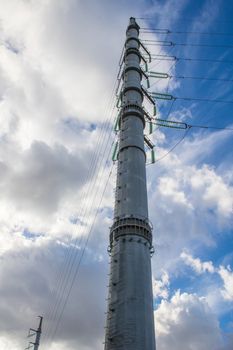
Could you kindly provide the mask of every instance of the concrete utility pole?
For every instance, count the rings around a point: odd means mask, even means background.
[[[37,330],[30,328],[29,331],[28,338],[34,336],[35,336],[35,342],[29,342],[29,344],[27,348],[25,350],[29,349],[33,347],[34,350],[38,350],[39,349],[41,333],[42,333],[42,327],[43,317],[41,316],[37,316],[40,318],[39,325]]]
[[[152,288],[151,267],[152,233],[152,229],[148,219],[148,208],[145,163],[146,157],[144,147],[144,129],[145,125],[144,112],[142,107],[143,97],[143,91],[141,86],[142,72],[140,67],[141,55],[139,49],[140,45],[139,38],[139,27],[134,18],[131,18],[126,32],[124,67],[122,76],[123,84],[121,95],[120,130],[117,177],[114,220],[110,233],[110,243],[109,250],[111,257],[111,265],[105,343],[105,350],[155,350],[155,343]]]

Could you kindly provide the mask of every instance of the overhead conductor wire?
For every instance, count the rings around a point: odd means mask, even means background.
[[[76,256],[75,256],[71,258],[71,255],[70,258],[72,260],[68,261],[72,263],[72,265],[68,274],[68,278],[65,279],[67,280],[69,278],[72,270],[75,259]],[[89,193],[95,186],[96,184],[96,180],[93,184],[92,182],[86,194],[87,198]],[[76,249],[74,248],[77,244],[77,239],[75,243],[73,244],[75,245],[71,245],[71,250],[72,250]],[[87,213],[88,208],[88,204],[87,203],[86,208],[84,214],[84,218]],[[60,302],[62,299],[64,295],[65,289],[63,289],[63,293],[60,299],[61,299]],[[81,241],[83,238],[83,234],[81,237]],[[103,162],[100,162],[100,166],[102,163]]]
[[[147,45],[154,46],[184,46],[199,47],[203,47],[220,48],[233,48],[233,45],[223,45],[207,44],[189,43],[178,43],[171,41],[163,41],[153,40],[147,39],[149,40],[143,40],[141,41]]]
[[[146,165],[150,165],[158,162],[162,160],[167,157],[170,153],[182,143],[191,129],[194,128],[210,129],[219,130],[233,131],[233,128],[225,127],[206,126],[204,125],[192,125],[182,122],[181,123],[171,120],[165,120],[168,122],[173,123],[182,124],[185,126],[184,129],[185,131],[183,135],[172,147],[162,156],[153,163],[149,163]],[[156,122],[153,122],[151,123],[157,125]],[[164,124],[163,126],[166,127]],[[161,128],[162,125],[160,125]]]
[[[208,35],[233,36],[233,34],[229,33],[215,32],[210,33],[204,32],[197,32],[174,30],[155,28],[151,28],[141,27],[141,33],[146,34],[166,35],[165,40],[157,40],[145,39],[141,41],[148,45],[172,47],[177,46],[190,46],[211,47],[222,48],[224,47],[229,48],[233,48],[233,45],[222,45],[187,43],[176,43],[172,41],[167,41],[166,39],[169,35],[174,34],[189,34]],[[165,55],[161,54],[161,49],[158,54],[152,55],[151,54],[152,60],[157,60],[159,63],[163,60],[169,60],[177,62],[180,60],[194,61],[213,62],[220,62],[233,63],[233,61],[225,60],[203,59],[184,58],[180,57]],[[186,129],[184,134],[180,140],[164,155],[155,162],[157,162],[163,159],[170,153],[184,140],[188,133],[191,128],[199,128],[197,127],[203,128],[222,129],[222,128],[205,126],[191,125],[186,124]],[[167,79],[168,78],[185,79],[208,80],[222,81],[226,82],[227,81],[231,82],[233,79],[219,79],[215,78],[199,77],[172,75],[168,75]],[[233,101],[227,101],[215,99],[215,100],[204,98],[190,98],[186,97],[180,98],[174,97],[170,95],[173,102],[177,99],[180,99],[188,101],[201,101],[210,102],[229,103],[233,103]],[[151,87],[157,84],[162,78],[155,81],[155,83],[151,85]],[[142,17],[139,19],[147,19],[146,17]],[[229,128],[224,128],[226,130],[232,130]],[[170,114],[170,110],[168,114]]]
[[[63,282],[62,286],[59,287],[62,288],[63,288],[62,294],[60,296],[57,302],[59,306],[65,294],[65,292],[67,288],[67,284],[69,279],[71,275],[71,272],[73,268],[75,262],[77,258],[77,251],[75,248],[77,245],[78,244],[77,239],[76,239],[75,243],[70,246],[71,254],[74,252],[76,253],[74,254],[69,256],[68,267],[66,268],[70,269],[63,274],[66,276],[65,281],[63,278]],[[87,198],[89,194],[95,187],[97,179],[96,181],[92,182],[86,194]],[[87,215],[89,215],[88,212],[88,208],[90,213],[91,209],[92,211],[92,207],[90,208],[89,209],[89,204],[87,202],[83,215],[85,219],[86,214]],[[55,318],[58,311],[58,308],[56,311],[56,305],[55,307]],[[81,241],[79,245],[81,245],[84,235],[81,236]],[[96,191],[98,191],[98,187],[96,187]],[[95,198],[96,196],[96,192],[94,197]],[[92,203],[93,203],[94,206],[94,200]],[[102,164],[102,162],[99,163]]]
[[[176,34],[186,34],[191,35],[189,34],[200,35],[219,36],[233,36],[233,33],[221,32],[207,32],[189,31],[183,31],[166,29],[152,28],[141,27],[141,32],[144,34],[156,34],[161,35],[161,34],[165,35]]]
[[[54,339],[56,334],[62,318],[66,306],[72,289],[75,281],[78,275],[79,269],[80,271],[80,266],[90,238],[92,232],[94,227],[97,216],[99,212],[100,207],[102,203],[103,198],[106,191],[107,186],[112,173],[113,166],[113,163],[107,179],[103,192],[102,192],[100,200],[93,220],[89,231],[86,240],[80,257],[73,277],[71,283],[70,287],[69,287],[67,295],[63,304],[62,309],[55,327],[55,329],[52,335],[51,340],[52,342]]]
[[[197,58],[185,57],[181,57],[166,55],[156,54],[152,54],[151,56],[151,60],[154,61],[154,60],[158,60],[163,61],[161,60],[168,61],[188,61],[193,62],[191,61],[208,62],[225,63],[233,63],[233,60],[212,59],[210,58]]]
[[[98,157],[94,158],[98,160]],[[101,140],[101,136],[100,134],[100,138]],[[71,248],[73,248],[72,245]],[[75,243],[77,243],[76,241]],[[108,123],[107,124],[108,126]],[[92,187],[93,187],[93,186],[92,185]],[[74,245],[75,245],[75,244],[74,243]],[[73,265],[72,264],[72,266],[73,266]],[[63,292],[63,294],[64,294],[64,293]]]
[[[109,126],[109,122],[107,119],[106,122],[104,124],[102,129],[101,130],[99,137],[97,141],[96,150],[98,150],[94,153],[90,162],[91,165],[89,173],[90,173],[90,177],[91,179],[93,175],[96,170],[97,170],[96,166],[99,162],[99,166],[101,164],[99,161],[99,156],[101,155],[102,147],[104,144],[105,138],[104,133],[105,135]],[[84,200],[87,193],[86,192],[84,188],[82,191],[83,192],[81,197],[80,201]],[[84,186],[86,178],[85,180],[83,176],[81,183],[82,186],[83,184]],[[102,144],[99,142],[102,141]],[[111,119],[111,115],[110,113],[110,117]],[[80,213],[82,216],[83,214],[82,212],[82,214]],[[83,208],[84,207],[80,208],[83,209]],[[60,271],[62,270],[60,269],[59,269]],[[71,241],[70,242],[71,244]]]
[[[107,164],[108,161],[108,157],[107,157],[106,164]],[[110,135],[109,135],[109,138],[110,138]],[[111,148],[109,152],[111,151]],[[121,56],[121,57],[123,57]],[[102,170],[104,170],[102,169]],[[110,134],[110,133],[109,134]]]

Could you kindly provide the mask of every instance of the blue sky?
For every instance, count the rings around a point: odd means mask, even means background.
[[[178,43],[231,46],[233,36],[232,5],[229,1],[202,1],[180,0],[150,1],[142,0],[112,1],[42,0],[36,1],[10,0],[6,2],[0,0],[0,110],[1,125],[0,134],[0,260],[0,315],[0,349],[17,350],[27,345],[26,335],[28,328],[37,326],[37,314],[45,315],[41,349],[79,350],[102,349],[103,345],[109,262],[107,251],[109,230],[113,215],[116,164],[112,167],[111,157],[113,144],[116,138],[112,128],[116,114],[114,92],[119,58],[125,38],[125,30],[130,16],[148,18],[137,20],[141,27],[165,29],[188,33],[163,35],[141,33],[141,40],[166,40]],[[184,131],[159,127],[150,137],[155,145],[156,159],[165,158],[147,167],[149,211],[154,228],[155,253],[152,259],[156,335],[158,350],[207,350],[231,350],[233,342],[233,293],[232,212],[233,202],[232,131],[192,128],[180,144],[169,153],[172,147],[182,139]],[[169,93],[177,97],[202,98],[232,101],[232,81],[180,79],[176,76],[205,77],[209,79],[233,79],[232,56],[233,47],[194,47],[190,46],[156,47],[147,45],[151,52],[183,58],[219,60],[223,62],[185,61],[152,61],[150,69],[171,74],[173,79],[154,81],[151,92]],[[232,103],[185,101],[177,99],[173,104],[157,102],[158,117],[166,119],[178,120],[189,124],[232,128]],[[225,33],[230,35],[191,34],[186,32]]]
[[[165,53],[172,56],[195,59],[205,59],[218,60],[223,62],[178,61],[173,70],[173,75],[178,76],[205,77],[209,79],[227,79],[232,80],[232,64],[224,61],[231,61],[232,53],[232,48],[218,47],[204,47],[174,46]],[[225,33],[232,34],[232,22],[229,16],[233,8],[221,2],[208,3],[199,0],[198,2],[189,2],[171,26],[161,26],[172,31],[186,32]],[[188,253],[205,261],[212,261],[214,266],[224,265],[232,266],[233,259],[232,248],[232,216],[230,220],[231,224],[217,226],[214,218],[216,214],[214,209],[210,208],[205,212],[199,212],[198,207],[200,203],[196,202],[195,213],[196,217],[205,216],[208,223],[207,233],[212,241],[205,244],[199,241],[200,237],[194,238],[192,242],[188,242]],[[191,111],[191,114],[185,117],[182,112],[178,115],[187,123],[197,125],[224,127],[232,127],[232,103],[178,101],[173,104],[172,110],[169,115],[170,119],[183,109]],[[200,296],[211,294],[213,290],[221,289],[221,279],[218,273],[193,273],[194,265],[182,266],[179,271],[170,276],[170,291],[172,295],[178,288],[181,292],[194,293]],[[181,79],[179,86],[170,92],[173,96],[182,97],[200,98],[214,100],[232,101],[232,81],[226,81]],[[223,174],[228,171],[229,163],[232,156],[232,136],[230,130],[218,145],[212,144],[200,150],[200,157],[191,157],[191,163],[187,158],[189,164],[195,165],[199,169],[205,166],[215,170],[217,174]],[[158,40],[166,40],[178,43],[208,45],[231,46],[231,36],[220,34],[171,34],[166,37],[160,34]],[[217,136],[216,130],[191,129],[183,145],[178,147],[174,152],[178,157],[185,147],[185,153],[197,151],[192,145],[190,152],[187,148],[198,139],[208,139],[213,132]],[[231,332],[232,326],[232,303],[228,300],[225,305],[218,306],[216,301],[216,310],[221,329],[227,332]],[[181,137],[179,132],[168,130],[166,147],[169,148],[169,142],[174,145],[176,139]],[[161,28],[156,24],[159,17],[147,20],[146,27],[151,28]],[[165,117],[169,113],[171,102],[161,107],[161,115]],[[190,261],[185,260],[187,265],[190,265]],[[166,18],[161,21],[166,23]],[[150,169],[150,174],[154,171]]]
[[[164,46],[162,54],[184,58],[193,59],[193,61],[179,60],[164,69],[157,60],[151,64],[153,70],[177,76],[209,78],[209,80],[186,79],[175,79],[180,83],[175,85],[168,83],[167,87],[163,86],[163,92],[178,97],[198,98],[214,100],[231,101],[231,103],[225,103],[197,101],[183,101],[178,99],[174,103],[158,101],[159,111],[159,117],[166,119],[181,120],[189,124],[232,128],[232,81],[218,81],[213,79],[221,79],[232,80],[233,76],[232,63],[228,62],[232,60],[232,35],[233,23],[231,19],[232,5],[221,1],[216,2],[199,1],[195,2],[185,2],[179,13],[175,12],[175,19],[168,15],[161,18],[159,10],[159,15],[152,16],[148,13],[145,17],[143,27],[150,29],[167,29],[172,32],[181,32],[183,33],[159,34],[154,40],[158,40],[187,44],[188,46],[176,46],[168,47]],[[219,175],[228,176],[232,185],[232,131],[226,131],[219,145],[213,141],[218,138],[218,130],[192,128],[186,137],[184,142],[173,151],[177,157],[178,168],[180,167],[179,160],[185,151],[185,157],[183,165],[194,166],[198,169],[205,167],[211,169]],[[205,212],[197,207],[202,203],[196,202],[193,209],[197,221],[201,218],[206,231],[198,233],[190,240],[183,242],[183,251],[187,250],[189,254],[203,262],[211,261],[216,268],[221,265],[232,267],[233,260],[232,247],[232,219],[226,224],[220,224],[215,221],[216,211],[211,205]],[[173,295],[175,291],[179,290],[183,293],[195,293],[200,296],[206,296],[214,291],[221,289],[222,280],[218,273],[199,272],[195,271],[195,260],[191,263],[186,257],[181,265],[170,274],[169,294]],[[216,311],[222,330],[231,333],[232,325],[232,301],[228,300],[224,303],[215,300]],[[180,140],[184,132],[173,130],[160,129],[165,135],[164,143],[168,150]],[[152,165],[158,169],[149,169],[149,177],[153,177],[155,171],[162,177],[161,173],[166,177],[166,165],[164,170],[159,169],[162,163]],[[161,54],[161,48],[151,45],[150,48],[154,54]],[[194,195],[183,185],[184,193],[190,198]],[[143,40],[153,39],[149,33],[142,33]],[[150,91],[162,92],[155,84]],[[195,61],[194,59],[223,61],[215,62]],[[179,221],[185,220],[185,210],[183,218],[179,215],[175,218]],[[208,236],[208,240],[203,243],[202,234]],[[156,211],[152,220],[156,228]],[[203,230],[203,227],[196,226],[195,230]],[[172,174],[169,168],[167,180]],[[207,47],[201,45],[220,46],[218,47]],[[177,165],[173,162],[174,173]],[[176,241],[176,231],[172,237]],[[214,301],[210,295],[210,304]],[[195,32],[215,34],[198,34]],[[188,44],[200,45],[193,47]],[[172,3],[169,8],[172,12]],[[175,215],[173,211],[169,215]],[[213,191],[218,191],[217,187]],[[232,206],[230,210],[232,216]],[[208,141],[212,138],[213,142]],[[158,233],[162,236],[163,232]]]

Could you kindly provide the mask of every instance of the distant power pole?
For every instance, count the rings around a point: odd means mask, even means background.
[[[37,330],[30,328],[29,331],[28,338],[35,336],[35,342],[31,342],[30,340],[28,347],[24,350],[31,349],[33,347],[34,350],[38,350],[39,349],[41,333],[42,333],[42,327],[43,317],[41,316],[37,316],[40,318],[39,325]]]
[[[144,140],[148,145],[148,140],[144,138],[145,114],[142,104],[145,92],[141,85],[143,72],[140,63],[143,58],[139,49],[142,45],[139,40],[139,27],[134,18],[131,18],[127,28],[124,57],[124,66],[122,72],[122,79],[123,83],[120,95],[121,108],[119,122],[120,134],[119,141],[117,177],[114,218],[114,222],[110,231],[110,242],[109,251],[111,258],[111,265],[105,340],[105,350],[156,350],[155,341],[152,286],[151,268],[152,238],[152,228],[148,219],[148,209],[146,175],[145,165],[146,157],[144,146]]]

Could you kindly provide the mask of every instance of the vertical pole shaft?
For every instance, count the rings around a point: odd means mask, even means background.
[[[123,76],[123,86],[121,96],[120,127],[120,132],[118,162],[114,220],[110,233],[111,268],[110,277],[105,342],[105,350],[155,350],[155,344],[152,289],[150,252],[152,245],[152,230],[148,218],[148,210],[146,180],[144,140],[144,112],[142,108],[143,96],[141,84],[142,75],[140,65],[141,56],[139,51],[140,43],[138,38],[140,29],[134,18],[130,18],[130,22],[127,28],[126,35]]]
[[[36,332],[36,337],[34,345],[34,350],[38,350],[39,348],[40,343],[40,339],[42,331],[42,324],[43,318],[42,316],[38,316],[40,317],[40,320],[38,328]]]

